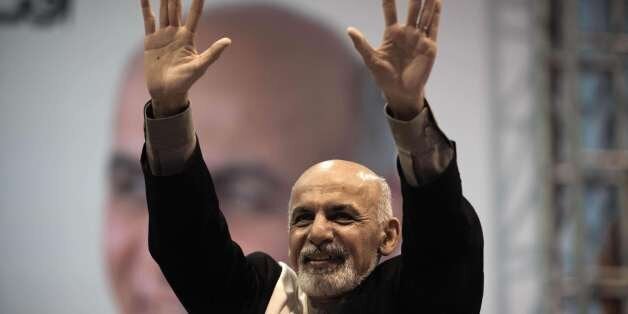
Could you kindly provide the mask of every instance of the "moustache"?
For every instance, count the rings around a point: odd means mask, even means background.
[[[335,261],[341,261],[345,259],[348,255],[346,249],[341,245],[337,243],[333,242],[318,247],[308,242],[302,249],[300,253],[300,261],[302,265],[310,261],[322,261],[326,260]]]

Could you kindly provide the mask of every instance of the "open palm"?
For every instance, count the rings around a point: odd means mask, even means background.
[[[193,84],[204,74],[207,69],[220,55],[225,48],[230,45],[230,40],[226,38],[221,39],[212,44],[207,50],[199,54],[195,48],[194,39],[195,32],[202,10],[203,0],[194,0],[185,25],[181,25],[181,0],[161,0],[160,11],[160,28],[156,30],[155,19],[152,13],[149,0],[141,0],[146,36],[144,42],[144,65],[147,87],[153,101],[153,108],[157,113],[170,114],[179,111],[187,102],[187,93]]]
[[[435,60],[437,49],[436,42],[441,9],[441,0],[426,0],[422,6],[422,0],[410,0],[408,16],[405,26],[397,23],[395,0],[383,0],[383,6],[386,24],[382,45],[375,50],[357,29],[349,28],[348,32],[356,48],[363,58],[380,88],[384,93],[391,107],[400,111],[407,110],[407,106],[420,107],[423,102],[424,89]]]

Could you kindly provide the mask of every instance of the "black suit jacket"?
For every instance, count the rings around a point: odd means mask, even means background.
[[[198,145],[182,172],[172,176],[153,176],[149,168],[145,148],[141,160],[145,177],[149,212],[149,250],[185,308],[191,313],[264,313],[282,268],[270,256],[258,252],[245,256],[238,244],[231,240],[227,224],[221,212],[210,174],[204,162]],[[431,182],[420,187],[413,187],[407,184],[400,170],[403,200],[402,254],[382,263],[355,289],[342,301],[342,313],[479,313],[483,294],[483,239],[479,220],[473,208],[463,196],[455,155],[446,170]]]

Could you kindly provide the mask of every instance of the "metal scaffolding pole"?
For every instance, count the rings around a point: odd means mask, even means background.
[[[552,192],[553,181],[552,172],[546,170],[552,168],[551,139],[551,100],[550,96],[551,82],[550,66],[552,42],[546,25],[550,25],[550,2],[545,0],[538,0],[534,2],[532,23],[534,28],[535,40],[534,74],[535,90],[534,97],[537,101],[537,111],[538,119],[541,123],[539,130],[539,143],[544,149],[539,157],[538,173],[542,174],[541,181],[542,186],[541,193],[542,204],[538,222],[541,229],[541,250],[537,262],[542,273],[540,288],[542,297],[539,301],[539,313],[553,313],[559,308],[559,304],[555,302],[558,298],[557,282],[552,271],[552,266],[555,262],[555,241],[551,241],[556,231],[553,210],[554,196]]]

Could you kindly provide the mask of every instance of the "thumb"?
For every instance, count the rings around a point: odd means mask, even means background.
[[[219,58],[222,53],[227,47],[231,45],[231,40],[228,38],[223,38],[215,42],[200,55],[199,59],[199,63],[202,68],[206,69]]]
[[[362,33],[354,27],[349,27],[347,30],[348,34],[352,41],[356,49],[360,54],[365,62],[366,64],[371,64],[373,58],[374,50]]]

